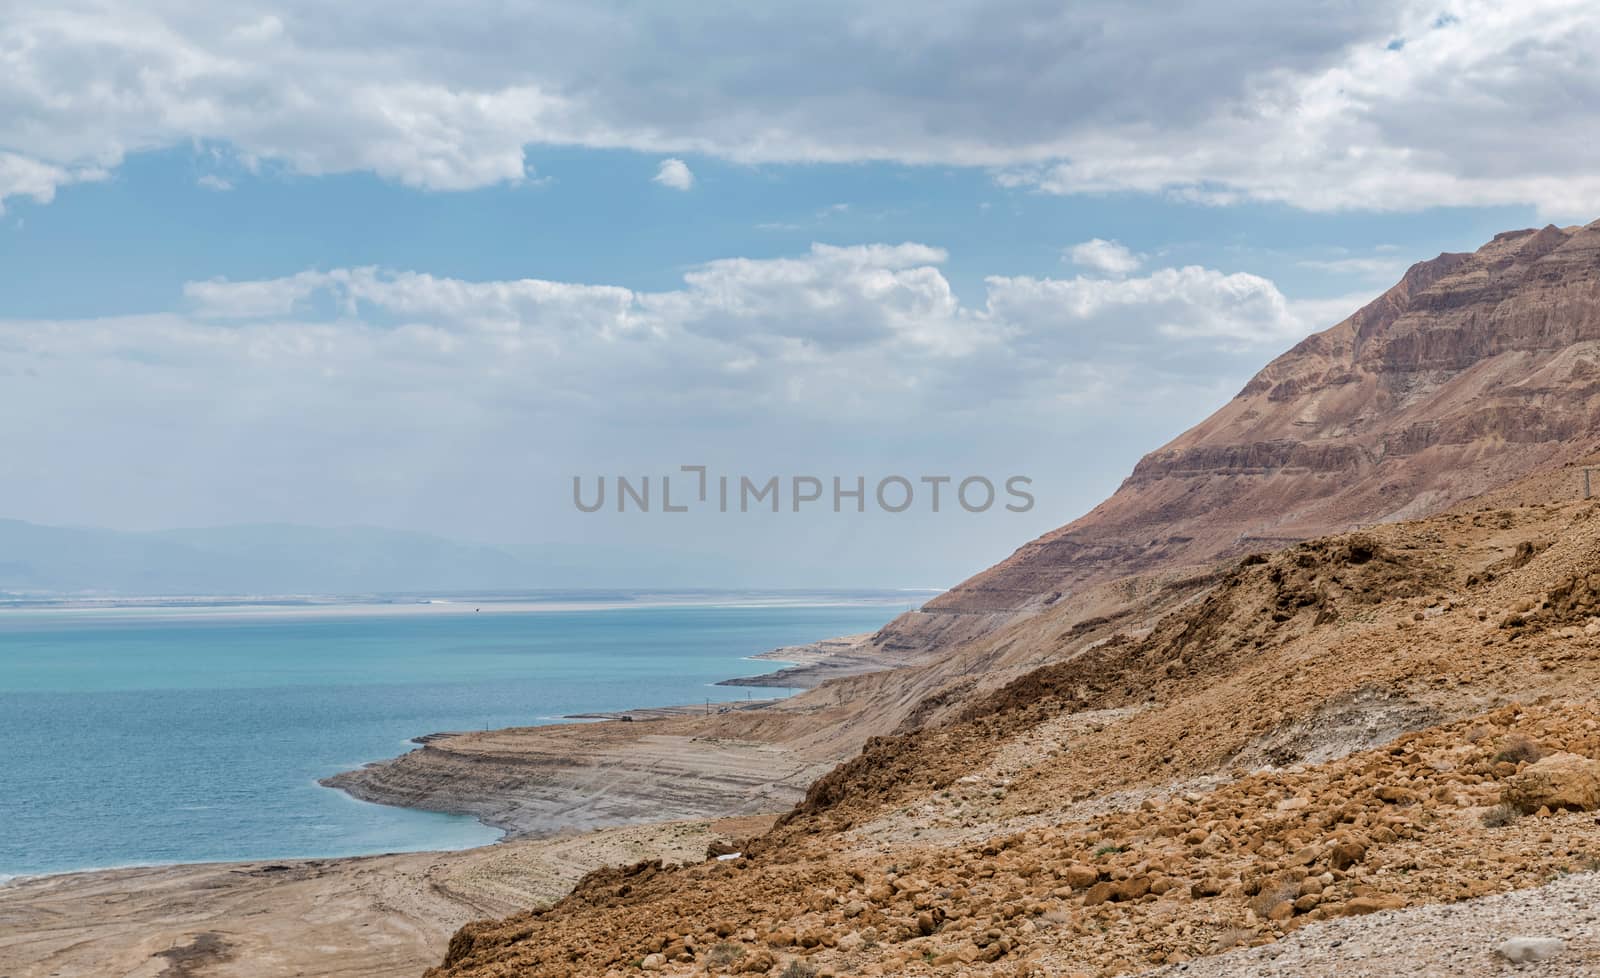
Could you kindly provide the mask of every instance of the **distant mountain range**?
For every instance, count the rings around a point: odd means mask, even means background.
[[[144,532],[46,526],[15,520],[0,520],[0,592],[31,594],[202,595],[356,594],[431,591],[474,591],[549,588],[633,587],[688,580],[714,587],[727,568],[691,556],[620,554],[585,546],[488,545],[459,542],[427,534],[370,527],[328,528],[288,524],[259,524]]]

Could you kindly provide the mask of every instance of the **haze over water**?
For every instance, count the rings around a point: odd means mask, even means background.
[[[215,860],[320,857],[473,846],[499,837],[473,819],[362,803],[316,783],[319,778],[412,749],[409,739],[427,733],[552,722],[567,714],[784,694],[789,691],[707,686],[717,680],[767,671],[776,664],[740,660],[775,647],[875,629],[907,607],[908,599],[880,592],[777,605],[738,596],[704,599],[715,604],[640,607],[563,602],[558,609],[416,614],[414,608],[283,609],[249,614],[219,614],[216,609],[140,609],[132,611],[0,611],[0,737],[9,748],[0,776],[0,877],[124,865]]]

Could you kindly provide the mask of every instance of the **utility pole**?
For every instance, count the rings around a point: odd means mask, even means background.
[[[1587,499],[1591,498],[1593,494],[1591,486],[1591,473],[1597,470],[1590,467],[1583,468],[1584,482],[1584,498]]]

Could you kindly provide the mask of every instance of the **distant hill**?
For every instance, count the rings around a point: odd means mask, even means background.
[[[14,520],[0,520],[0,593],[142,595],[350,594],[433,591],[480,591],[553,588],[621,588],[672,585],[688,580],[703,586],[717,586],[724,568],[716,562],[678,554],[623,554],[585,546],[487,545],[461,542],[422,533],[367,527],[319,527],[289,524],[258,524],[145,532],[47,526]]]

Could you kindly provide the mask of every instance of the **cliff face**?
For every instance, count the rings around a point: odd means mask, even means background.
[[[1600,220],[1588,226],[1505,232],[1472,254],[1445,254],[1412,267],[1397,285],[1344,321],[1299,343],[1256,375],[1228,405],[1144,459],[1116,493],[1083,517],[1022,547],[1013,556],[891,624],[876,637],[881,646],[904,649],[943,647],[976,637],[1098,583],[1133,574],[1182,567],[1377,522],[1423,516],[1517,478],[1545,463],[1591,449],[1600,425],[1600,227]]]

